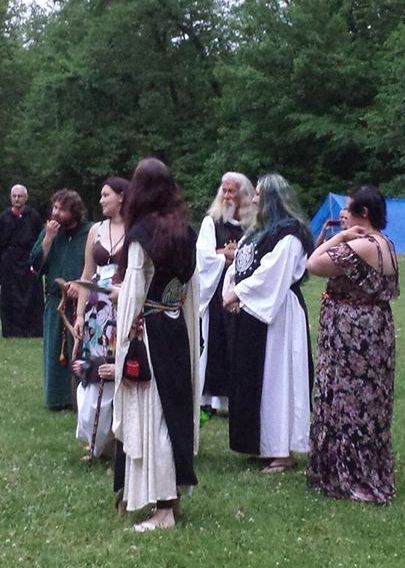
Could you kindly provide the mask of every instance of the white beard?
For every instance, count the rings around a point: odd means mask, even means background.
[[[237,207],[235,203],[233,202],[225,202],[224,200],[223,205],[223,210],[222,214],[223,222],[226,223],[233,220]]]

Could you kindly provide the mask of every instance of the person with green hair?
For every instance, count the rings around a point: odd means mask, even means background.
[[[229,403],[230,447],[235,451],[263,458],[265,474],[282,472],[296,465],[291,452],[307,453],[308,447],[310,416],[310,394],[313,372],[306,308],[300,286],[306,275],[306,261],[313,248],[312,237],[294,191],[285,179],[277,174],[267,174],[259,180],[253,202],[257,205],[256,219],[238,246],[235,259],[225,278],[223,295],[225,308],[237,315],[232,341],[231,386]]]

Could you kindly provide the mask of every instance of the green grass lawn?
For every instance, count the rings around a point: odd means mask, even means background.
[[[391,505],[379,506],[337,501],[323,497],[307,489],[305,481],[305,457],[299,458],[299,468],[286,474],[266,476],[245,458],[230,452],[227,443],[227,419],[214,417],[201,431],[201,449],[196,466],[199,482],[192,498],[184,501],[182,516],[174,532],[135,535],[128,530],[134,521],[134,515],[120,517],[115,513],[110,462],[95,463],[92,467],[80,462],[82,451],[75,439],[75,417],[71,412],[51,413],[42,406],[41,344],[39,340],[0,340],[1,375],[0,382],[0,567],[185,567],[351,567],[403,567],[405,562],[405,347],[403,338],[405,327],[405,296],[393,304],[397,327],[397,362],[396,399],[393,434],[396,463],[397,497]],[[315,338],[323,280],[313,278],[303,287],[310,313],[312,331]],[[402,274],[405,274],[405,259],[401,258]]]

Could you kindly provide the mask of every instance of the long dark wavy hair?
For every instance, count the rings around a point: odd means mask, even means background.
[[[120,274],[123,279],[128,261],[128,252],[129,244],[133,240],[136,229],[140,226],[144,227],[150,235],[148,242],[147,251],[155,266],[162,270],[169,270],[180,265],[184,257],[190,255],[185,253],[189,248],[189,235],[187,210],[181,196],[180,191],[168,167],[158,159],[152,157],[141,160],[135,170],[130,184],[124,212],[125,232],[126,236],[120,262]]]

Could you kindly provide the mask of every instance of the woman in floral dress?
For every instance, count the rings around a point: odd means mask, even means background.
[[[390,430],[392,417],[395,362],[395,331],[389,301],[398,296],[398,266],[393,244],[379,232],[386,227],[386,203],[380,192],[373,185],[353,189],[348,200],[348,228],[318,247],[308,261],[308,270],[315,275],[329,277],[321,308],[316,375],[317,379],[313,423],[311,429],[311,448],[307,477],[309,485],[332,497],[379,503],[388,502],[394,496],[394,472]]]
[[[101,457],[103,452],[110,453],[113,439],[111,428],[112,422],[112,403],[114,392],[114,370],[116,310],[108,295],[98,291],[90,291],[80,286],[75,326],[75,330],[83,345],[81,357],[73,363],[73,370],[81,379],[77,392],[78,416],[76,437],[88,444],[90,454],[84,456],[83,460]],[[128,181],[122,178],[113,176],[105,181],[101,190],[100,203],[105,220],[93,225],[89,233],[86,245],[85,262],[81,280],[94,283],[103,288],[107,288],[117,281],[118,262],[124,239],[124,222],[121,212],[124,197],[129,185]],[[102,396],[94,447],[91,448],[99,395]],[[100,378],[105,382],[100,393]]]

